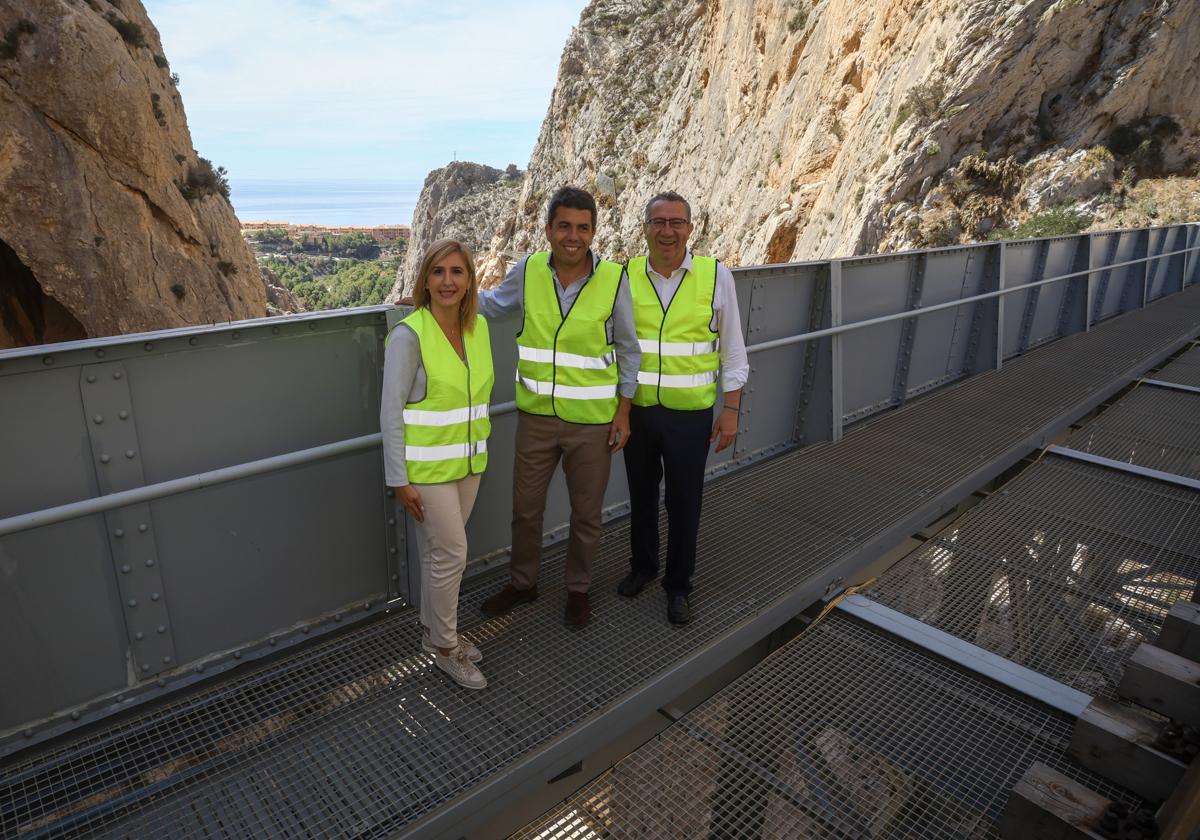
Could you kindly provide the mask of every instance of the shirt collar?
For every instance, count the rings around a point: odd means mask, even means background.
[[[588,254],[592,262],[592,266],[591,270],[586,276],[575,282],[580,282],[588,280],[594,274],[600,260],[597,254],[592,249],[588,249]],[[554,266],[553,259],[553,252],[550,251],[547,258],[549,267],[557,283],[557,271]]]
[[[693,262],[692,253],[689,248],[685,253],[683,260],[680,265],[671,276],[679,275],[693,271]],[[670,279],[669,277],[665,277],[652,268],[648,256],[646,265],[648,273],[665,280]]]

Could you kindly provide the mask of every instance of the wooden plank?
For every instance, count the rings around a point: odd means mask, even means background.
[[[1095,831],[1111,801],[1039,762],[1035,762],[1013,787],[998,826],[1003,840],[1094,840],[1104,836]]]
[[[1098,697],[1078,717],[1068,751],[1086,767],[1148,800],[1161,801],[1170,796],[1184,773],[1185,764],[1152,747],[1165,725],[1136,710],[1128,709]]]
[[[1161,829],[1159,840],[1198,840],[1200,836],[1200,758],[1193,760],[1180,783],[1159,811],[1157,815],[1157,821]]]
[[[1191,660],[1152,645],[1142,644],[1135,651],[1128,661],[1118,692],[1122,696],[1177,721],[1200,728],[1200,663]]]
[[[1167,616],[1155,646],[1193,661],[1200,661],[1200,603],[1178,600],[1172,607]]]

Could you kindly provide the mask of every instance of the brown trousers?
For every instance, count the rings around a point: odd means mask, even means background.
[[[541,562],[544,514],[548,487],[557,465],[562,460],[571,507],[570,532],[566,559],[565,582],[568,592],[587,592],[591,584],[592,565],[602,528],[602,505],[611,467],[612,455],[608,445],[609,425],[590,425],[571,423],[555,417],[518,412],[514,464],[511,577],[514,588],[527,589],[536,584]]]

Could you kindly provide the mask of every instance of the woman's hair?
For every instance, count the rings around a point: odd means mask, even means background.
[[[426,251],[420,265],[413,293],[414,306],[418,308],[430,306],[431,298],[428,287],[429,277],[435,265],[448,256],[455,253],[461,254],[466,265],[468,280],[468,287],[460,304],[459,313],[460,327],[464,333],[472,331],[475,323],[478,303],[478,280],[473,255],[468,245],[453,239],[441,239],[431,244]]]

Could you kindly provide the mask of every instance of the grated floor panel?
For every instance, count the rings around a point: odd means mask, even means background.
[[[682,629],[665,624],[663,600],[655,592],[630,601],[613,594],[626,569],[628,533],[623,521],[606,529],[595,567],[593,624],[581,633],[562,624],[561,553],[547,557],[539,600],[499,620],[480,621],[477,605],[498,585],[496,575],[465,583],[460,611],[465,632],[484,649],[488,690],[468,693],[450,685],[419,649],[415,611],[407,609],[243,673],[233,674],[177,700],[6,762],[0,769],[0,833],[5,837],[113,836],[118,837],[385,836],[430,813],[596,715],[800,586],[822,586],[843,558],[989,464],[1022,449],[1031,432],[1066,420],[1090,395],[1155,362],[1174,341],[1195,334],[1200,320],[1200,288],[1011,361],[1001,371],[985,374],[854,428],[840,443],[815,445],[731,475],[707,488],[693,623]]]
[[[1169,390],[1151,386],[1137,388],[1107,410],[1097,419],[1075,433],[1064,445],[1071,448],[1132,464],[1200,480],[1200,394]]]
[[[1039,760],[1105,795],[1137,805],[1135,797],[1082,768],[1066,756],[1073,720],[837,612],[784,647],[547,814],[513,835],[514,840],[585,838],[850,838],[991,838],[1011,786],[1032,763]]]
[[[1160,370],[1153,374],[1151,378],[1200,388],[1200,346],[1193,346]]]

